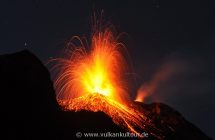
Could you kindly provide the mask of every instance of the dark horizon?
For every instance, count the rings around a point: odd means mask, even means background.
[[[136,94],[141,85],[146,84],[155,83],[156,87],[146,100],[146,102],[163,102],[177,109],[184,117],[198,127],[209,136],[215,138],[213,127],[215,114],[214,110],[215,104],[213,100],[215,97],[215,85],[214,81],[215,75],[214,73],[215,67],[214,63],[215,57],[214,53],[215,49],[215,14],[214,3],[195,1],[182,1],[178,2],[168,1],[163,2],[158,0],[136,1],[97,1],[93,0],[85,1],[66,1],[55,0],[51,1],[33,0],[27,1],[16,1],[12,2],[8,1],[4,1],[0,2],[2,19],[1,20],[1,45],[0,54],[13,53],[21,50],[28,49],[36,55],[45,63],[51,58],[58,56],[63,49],[65,42],[75,35],[89,37],[91,33],[91,17],[94,12],[99,13],[104,10],[104,19],[111,22],[116,28],[117,32],[125,32],[129,35],[123,39],[129,52],[134,70],[136,82],[131,85],[132,92],[131,97],[135,99]],[[160,73],[165,76],[159,76]]]

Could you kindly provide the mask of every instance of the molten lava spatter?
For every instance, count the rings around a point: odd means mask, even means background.
[[[156,137],[161,138],[159,132],[150,121],[145,112],[142,108],[139,108],[129,101],[126,87],[127,87],[126,83],[125,74],[127,65],[123,55],[121,51],[124,47],[123,43],[118,43],[115,39],[112,33],[108,28],[104,31],[98,31],[93,34],[91,42],[90,50],[85,49],[89,46],[85,47],[81,41],[80,46],[73,45],[68,47],[74,48],[76,49],[67,49],[68,58],[60,58],[56,59],[58,62],[55,68],[60,68],[59,70],[58,76],[55,82],[55,85],[57,93],[57,98],[59,103],[65,110],[74,111],[86,110],[96,112],[101,111],[109,115],[116,124],[121,126],[128,130],[141,136],[143,130]],[[76,39],[80,40],[77,36],[72,39]]]
[[[113,122],[118,125],[124,128],[140,137],[144,137],[145,136],[141,134],[145,132],[146,132],[155,137],[158,139],[162,139],[162,135],[160,130],[159,130],[152,124],[150,120],[147,116],[148,112],[144,110],[136,105],[131,103],[131,104],[124,105],[106,97],[106,96],[99,94],[87,94],[89,95],[81,96],[81,97],[70,100],[58,100],[59,104],[63,107],[64,110],[72,111],[76,111],[85,110],[92,111],[94,112],[101,111],[105,113],[112,118]]]
[[[120,52],[120,49],[123,49],[122,44],[117,42],[114,38],[112,34],[109,30],[102,32],[97,32],[93,35],[90,48],[91,48],[88,52],[85,47],[81,41],[81,46],[69,46],[74,50],[68,50],[69,58],[62,59],[64,58],[56,59],[60,62],[56,65],[60,67],[60,72],[56,81],[55,80],[55,85],[57,92],[58,99],[71,99],[85,95],[98,93],[119,102],[123,102],[124,99],[127,98],[127,93],[125,88],[126,86],[123,78],[125,73],[126,66],[124,58]],[[79,39],[77,36],[72,39]]]

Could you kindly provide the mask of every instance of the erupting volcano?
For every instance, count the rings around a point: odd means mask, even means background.
[[[92,36],[91,45],[89,50],[86,49],[88,48],[82,44],[84,44],[78,36],[73,37],[73,42],[75,38],[80,42],[81,46],[75,46],[74,43],[70,42],[68,47],[67,54],[70,57],[56,59],[58,63],[54,68],[58,68],[59,70],[58,76],[55,82],[55,86],[57,91],[57,98],[59,103],[63,108],[65,110],[71,111],[75,111],[86,110],[96,112],[101,111],[109,115],[116,124],[137,135],[142,137],[143,130],[151,135],[160,139],[163,138],[159,130],[150,122],[150,118],[147,117],[147,112],[130,101],[128,95],[126,87],[128,88],[125,76],[127,67],[128,67],[126,62],[125,55],[123,55],[123,51],[126,47],[121,43],[117,41],[117,40],[109,28],[108,28],[103,31],[96,31]]]
[[[92,43],[88,52],[86,48],[78,37],[73,37],[73,39],[77,39],[81,42],[82,46],[69,46],[74,50],[69,50],[68,54],[70,58],[64,59],[58,59],[61,66],[60,72],[59,76],[55,82],[55,86],[57,87],[58,93],[58,99],[71,99],[89,94],[100,94],[106,97],[106,98],[114,100],[122,103],[125,98],[127,98],[127,94],[126,91],[123,77],[125,72],[126,64],[124,59],[120,51],[122,44],[115,41],[111,31],[107,30],[103,32],[97,32],[93,35],[92,39]],[[72,44],[72,42],[69,43]]]

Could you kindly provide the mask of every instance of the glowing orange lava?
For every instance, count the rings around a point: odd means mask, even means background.
[[[60,64],[62,64],[61,71],[58,78],[55,82],[55,86],[57,87],[58,93],[58,99],[71,99],[89,94],[95,94],[97,93],[106,96],[111,99],[116,100],[119,102],[123,101],[123,98],[126,98],[127,96],[126,90],[122,84],[124,71],[126,66],[124,59],[119,50],[122,48],[122,44],[115,41],[111,31],[107,30],[103,32],[98,32],[93,35],[91,43],[91,50],[87,51],[85,46],[72,46],[76,48],[70,53],[71,57],[66,59],[58,59]],[[78,37],[74,37],[74,39],[79,39]]]
[[[56,59],[58,63],[56,64],[54,68],[59,70],[55,84],[56,89],[57,93],[57,98],[59,103],[65,110],[74,111],[86,110],[95,112],[100,111],[104,112],[112,118],[113,122],[132,132],[137,134],[141,137],[142,130],[149,131],[150,134],[159,138],[155,132],[159,132],[149,120],[146,116],[146,112],[142,109],[138,107],[128,100],[127,88],[125,75],[127,65],[122,52],[124,48],[124,44],[117,42],[112,33],[109,29],[107,29],[103,31],[98,31],[93,34],[90,47],[90,50],[88,50],[88,46],[84,46],[82,41],[77,37],[73,37],[73,42],[75,38],[80,41],[80,46],[75,45],[70,42],[70,46],[72,44],[66,52],[69,57]]]

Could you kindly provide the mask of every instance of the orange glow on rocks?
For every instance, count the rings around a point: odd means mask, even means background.
[[[91,41],[91,46],[84,46],[84,44],[79,37],[76,36],[72,38],[72,40],[65,51],[66,51],[65,56],[69,57],[55,59],[57,63],[53,68],[58,70],[57,74],[57,78],[55,81],[55,86],[57,94],[57,100],[64,110],[71,111],[77,111],[86,110],[95,112],[99,111],[103,112],[112,118],[113,122],[129,131],[134,133],[141,137],[142,130],[143,130],[160,139],[161,138],[158,134],[159,132],[150,121],[150,119],[146,117],[146,112],[140,107],[139,107],[129,100],[127,90],[126,80],[125,75],[127,67],[128,67],[123,54],[124,45],[116,40],[115,37],[109,28],[108,28],[103,31],[96,31],[92,36]],[[80,41],[80,45],[75,45],[75,41]]]

